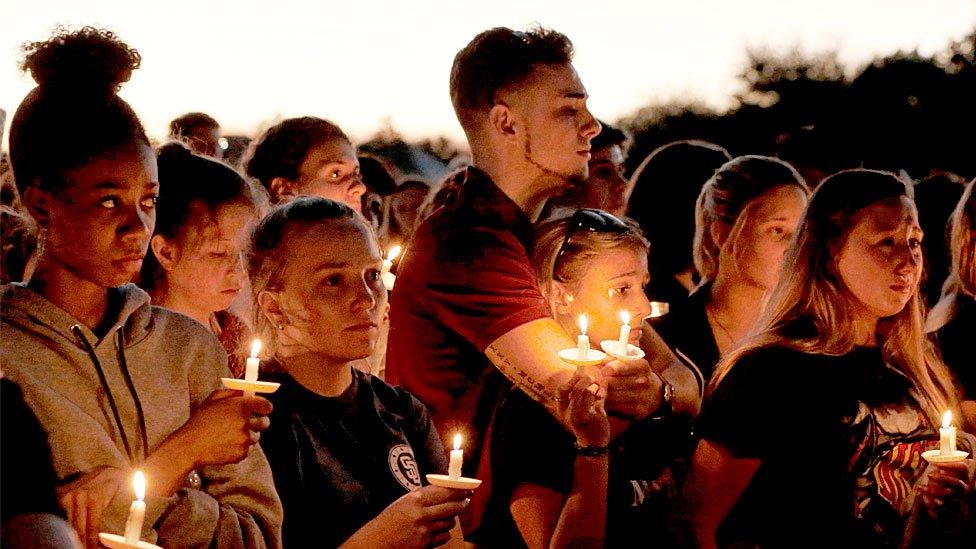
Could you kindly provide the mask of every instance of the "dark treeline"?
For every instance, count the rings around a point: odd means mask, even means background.
[[[620,122],[634,134],[634,145],[627,164],[631,172],[652,149],[677,139],[704,139],[721,145],[734,154],[771,154],[792,161],[805,172],[829,172],[856,166],[893,170],[904,170],[917,179],[936,171],[950,171],[971,179],[976,173],[976,157],[972,131],[976,124],[976,59],[976,30],[971,34],[931,57],[901,52],[872,61],[852,75],[839,62],[835,53],[806,56],[795,51],[783,54],[752,50],[747,66],[740,75],[745,90],[736,97],[736,106],[723,114],[695,104],[648,105]]]

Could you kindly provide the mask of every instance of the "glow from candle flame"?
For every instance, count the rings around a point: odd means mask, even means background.
[[[942,420],[942,428],[948,428],[952,426],[952,414],[951,410],[947,410],[944,414]]]
[[[453,446],[454,450],[460,450],[463,438],[462,440],[462,436],[460,433],[456,433],[453,440]]]
[[[254,339],[251,345],[251,357],[256,359],[262,348],[262,343],[260,339]]]
[[[621,311],[619,317],[620,315],[621,322],[622,324],[629,325],[631,318],[629,312],[625,311]]]
[[[393,247],[388,251],[386,260],[392,262],[398,257],[402,250],[401,246],[398,245]]]
[[[134,473],[133,480],[133,488],[137,499],[141,501],[145,499],[146,484],[146,480],[145,476],[143,472],[138,470]]]
[[[578,321],[581,335],[587,335],[588,322],[585,315],[581,314]]]

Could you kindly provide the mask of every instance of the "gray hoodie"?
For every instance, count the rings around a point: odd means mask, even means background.
[[[4,374],[21,386],[25,398],[47,431],[56,473],[62,480],[106,466],[133,471],[113,411],[96,367],[96,359],[110,389],[133,456],[144,455],[133,389],[138,396],[144,415],[149,453],[190,418],[191,411],[221,384],[219,378],[229,376],[226,355],[217,339],[202,325],[183,315],[150,305],[148,294],[131,284],[111,290],[119,292],[123,303],[113,328],[100,341],[90,329],[35,292],[18,284],[0,287],[0,360]],[[266,458],[257,444],[245,460],[235,464],[200,469],[201,488],[183,487],[172,497],[148,497],[142,538],[168,547],[281,547],[282,510]],[[127,482],[118,492],[103,516],[102,530],[122,534],[133,495]],[[126,364],[131,376],[131,389],[122,371]]]

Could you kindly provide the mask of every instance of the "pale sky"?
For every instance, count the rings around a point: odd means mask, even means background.
[[[976,0],[601,0],[593,3],[570,0],[496,0],[488,3],[457,0],[350,1],[302,0],[165,0],[150,2],[126,0],[0,0],[0,106],[8,112],[7,122],[34,81],[17,70],[18,47],[23,41],[45,39],[55,24],[94,25],[112,29],[142,54],[143,64],[122,91],[154,137],[164,137],[169,119],[188,111],[205,111],[219,120],[227,133],[252,133],[272,120],[310,114],[332,119],[359,141],[389,123],[408,137],[443,135],[459,139],[461,134],[448,98],[448,75],[453,55],[481,30],[498,25],[521,28],[536,22],[566,33],[576,45],[575,65],[590,93],[590,109],[601,118],[614,120],[653,100],[696,99],[718,108],[729,106],[748,47],[766,46],[778,52],[797,46],[809,53],[837,49],[843,62],[855,67],[877,55],[915,48],[928,55],[967,34],[976,22]]]

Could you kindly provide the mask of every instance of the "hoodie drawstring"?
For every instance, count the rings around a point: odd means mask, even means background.
[[[149,455],[145,418],[141,402],[131,377],[127,364],[124,351],[125,345],[125,341],[122,326],[119,326],[117,331],[118,339],[118,355],[120,367],[122,372],[128,389],[133,399],[140,429],[143,449],[143,460]]]
[[[112,391],[93,347],[84,335],[79,324],[71,326],[71,331],[81,340],[95,368],[101,384],[105,392],[127,456],[131,463],[137,463],[128,440]],[[144,416],[142,407],[127,367],[124,354],[124,336],[119,328],[119,363],[128,389],[134,401],[138,419],[143,448],[143,457],[148,456],[148,446]]]

